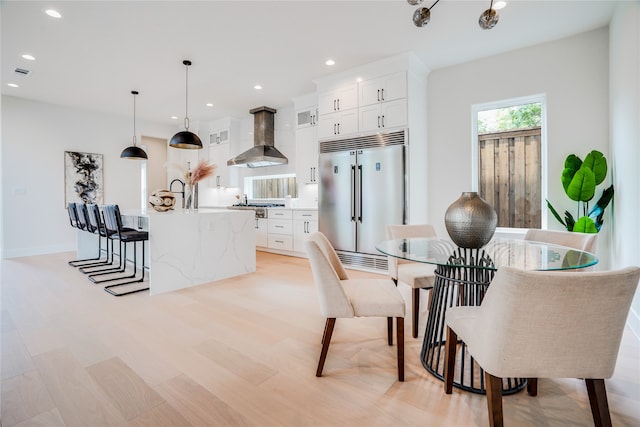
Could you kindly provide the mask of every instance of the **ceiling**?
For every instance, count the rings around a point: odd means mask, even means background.
[[[132,115],[132,89],[141,92],[136,99],[136,117],[180,127],[185,114],[185,68],[181,61],[190,58],[188,114],[191,121],[208,121],[225,117],[246,117],[251,108],[265,104],[275,108],[291,105],[292,98],[315,91],[314,79],[405,52],[413,52],[432,70],[606,26],[612,15],[616,1],[577,1],[511,0],[500,12],[500,22],[493,30],[481,30],[477,23],[480,13],[489,6],[489,0],[442,0],[432,10],[431,22],[424,28],[416,28],[410,19],[417,6],[410,6],[405,0],[315,1],[55,1],[3,1],[1,5],[1,66],[2,94],[85,109],[128,116]],[[55,19],[43,14],[49,7],[58,10],[63,18]],[[31,70],[27,77],[15,73],[15,67]],[[26,53],[35,56],[36,61],[27,61],[20,56]],[[337,63],[330,68],[323,63],[330,57]],[[425,0],[423,6],[431,6],[433,0]],[[17,83],[19,88],[8,87],[7,83]],[[256,84],[262,85],[262,90],[254,90]]]

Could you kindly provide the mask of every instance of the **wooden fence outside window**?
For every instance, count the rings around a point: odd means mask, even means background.
[[[536,126],[531,128],[479,134],[479,195],[494,207],[498,215],[498,227],[525,228],[541,228],[541,128]]]

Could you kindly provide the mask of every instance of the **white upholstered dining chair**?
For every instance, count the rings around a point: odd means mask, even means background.
[[[395,283],[404,283],[412,288],[412,335],[415,339],[418,335],[420,296],[420,289],[431,290],[434,285],[434,277],[435,265],[415,262],[404,260],[389,256],[388,259],[388,271],[390,276]],[[423,224],[416,224],[412,225],[386,225],[386,235],[388,239],[398,239],[416,237],[436,237],[436,233],[433,225]]]
[[[387,326],[388,344],[392,346],[393,334],[393,317],[396,318],[397,352],[397,369],[399,381],[404,381],[404,327],[405,305],[403,298],[392,281],[388,279],[350,279],[331,244],[322,233],[316,232],[311,235],[305,243],[320,303],[321,312],[326,318],[325,328],[322,340],[322,349],[316,372],[317,377],[321,377],[336,319],[337,318],[370,317],[387,317]]]
[[[585,233],[561,231],[534,229],[528,229],[525,235],[524,240],[534,241],[560,245],[595,254],[597,247],[597,238],[598,234],[594,233]]]
[[[613,374],[623,331],[633,297],[640,278],[640,267],[630,267],[615,271],[563,273],[559,272],[527,271],[502,266],[497,272],[480,306],[451,307],[446,313],[445,392],[449,395],[452,391],[456,347],[459,339],[465,342],[469,352],[484,370],[490,426],[503,426],[502,399],[502,378],[511,377],[531,379],[528,385],[528,394],[537,395],[537,378],[576,378],[585,379],[593,418],[596,426],[610,426],[611,422],[604,380]]]

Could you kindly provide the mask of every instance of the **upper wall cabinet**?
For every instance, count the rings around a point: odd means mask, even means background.
[[[358,107],[358,93],[357,84],[346,86],[332,91],[319,94],[318,98],[319,102],[319,114],[322,115],[334,113],[356,108]]]
[[[361,107],[378,103],[402,99],[407,97],[407,81],[405,72],[399,72],[378,78],[364,81],[359,83],[359,106]]]

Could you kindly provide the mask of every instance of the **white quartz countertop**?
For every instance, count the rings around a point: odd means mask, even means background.
[[[122,215],[135,216],[166,216],[189,215],[218,214],[246,214],[246,211],[238,210],[233,210],[225,208],[199,208],[194,210],[190,210],[178,208],[173,210],[162,212],[155,211],[154,209],[143,210],[126,210],[122,212]]]

